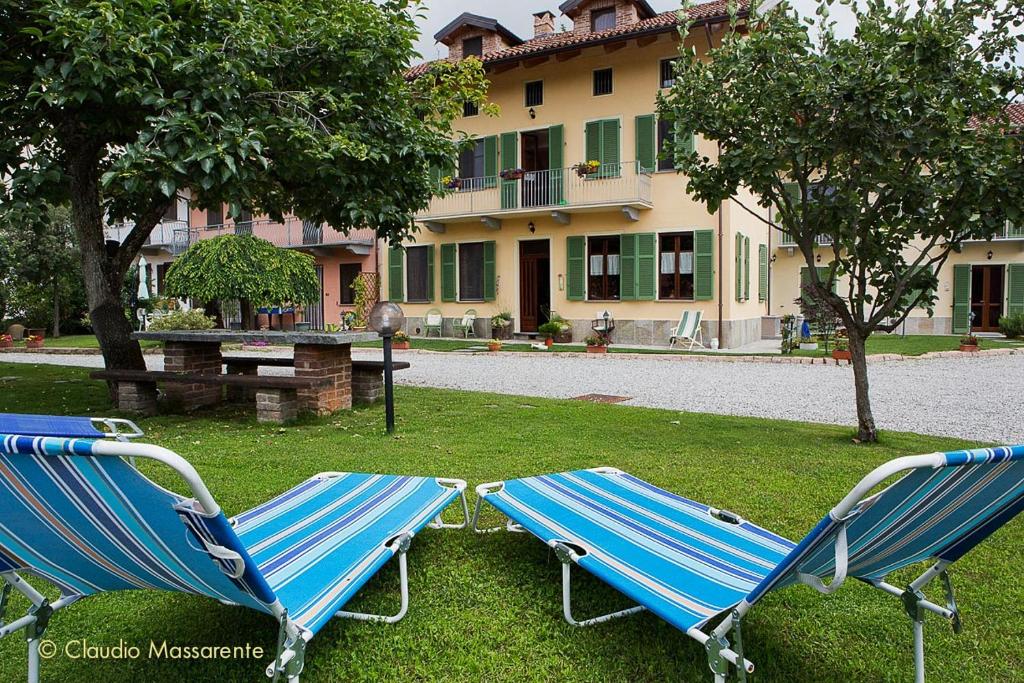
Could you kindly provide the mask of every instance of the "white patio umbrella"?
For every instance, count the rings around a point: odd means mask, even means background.
[[[147,260],[142,256],[140,256],[139,263],[139,285],[137,295],[138,300],[147,300],[150,298],[149,287],[147,276]]]

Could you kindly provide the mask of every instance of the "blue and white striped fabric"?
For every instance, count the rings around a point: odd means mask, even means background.
[[[546,543],[558,541],[584,549],[579,565],[682,630],[703,626],[709,619],[744,602],[752,604],[772,590],[798,582],[800,573],[827,579],[835,574],[835,540],[841,526],[846,525],[849,551],[847,575],[870,582],[917,562],[938,559],[953,563],[1024,509],[1024,446],[944,453],[945,466],[915,469],[885,489],[861,502],[843,521],[826,516],[798,545],[751,523],[731,524],[711,516],[708,507],[662,490],[623,472],[583,471],[506,481],[499,490],[484,494],[487,501]]]
[[[584,549],[579,565],[683,631],[696,627],[737,604],[770,573],[796,546],[790,541],[751,523],[731,524],[712,516],[708,507],[653,486],[629,474],[606,471],[579,471],[507,481],[498,491],[486,495],[486,500],[546,543],[558,541]]]
[[[196,503],[157,486],[120,458],[93,455],[94,441],[0,435],[0,571],[26,571],[56,584],[66,596],[85,596],[105,591],[155,589],[203,595],[273,614],[278,601],[298,626],[314,635],[397,550],[387,544],[398,536],[417,533],[461,494],[461,490],[429,478],[349,474],[323,474],[232,520],[204,513]]]
[[[50,437],[93,439],[99,439],[108,436],[104,432],[97,428],[91,418],[83,417],[64,417],[56,416],[0,413],[0,434],[13,434]]]
[[[25,570],[58,585],[64,594],[85,596],[105,591],[155,589],[197,594],[244,605],[268,613],[275,598],[250,561],[247,572],[234,580],[215,566],[200,540],[183,525],[178,509],[189,507],[189,501],[152,483],[119,457],[92,456],[94,441],[0,435],[0,570]],[[232,532],[211,540],[244,558],[246,552]],[[227,532],[231,530],[221,514],[209,519],[212,525],[220,521]]]
[[[946,466],[914,470],[877,494],[861,502],[846,519],[848,551],[848,576],[870,581],[882,579],[893,571],[927,560],[937,559],[953,563],[1024,509],[1024,446],[949,452],[944,455]],[[798,582],[797,574],[802,573],[825,579],[835,574],[835,538],[843,523],[826,516],[791,555],[745,599],[751,604],[772,589]]]
[[[235,518],[235,531],[293,621],[309,632],[315,633],[397,552],[397,545],[388,543],[405,533],[418,533],[460,495],[460,490],[429,478],[362,474],[331,474],[314,477],[277,498]]]

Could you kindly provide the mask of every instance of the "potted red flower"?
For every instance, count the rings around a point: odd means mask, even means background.
[[[513,169],[507,169],[500,172],[500,176],[502,180],[510,181],[521,180],[525,176],[526,172],[523,168],[515,168]]]
[[[586,337],[585,342],[587,349],[587,353],[600,354],[604,354],[608,353],[609,340],[606,336],[597,334]]]
[[[31,335],[26,338],[26,348],[31,349],[39,349],[43,347],[44,343],[44,337],[40,335]]]
[[[968,334],[961,338],[959,344],[959,350],[962,352],[975,352],[979,351],[980,343],[978,338],[972,334]]]
[[[409,350],[411,347],[411,341],[406,332],[400,330],[393,335],[392,348],[396,350]]]
[[[849,342],[847,338],[843,337],[838,337],[835,341],[835,345],[832,354],[833,359],[837,361],[852,361],[852,353],[849,348]]]
[[[0,349],[10,349],[14,347],[13,337],[8,334],[2,334],[0,337]]]
[[[491,352],[497,352],[501,350],[502,346],[502,341],[497,339],[491,339],[488,343],[488,350]]]

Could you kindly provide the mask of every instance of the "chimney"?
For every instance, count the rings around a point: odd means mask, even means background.
[[[543,11],[534,14],[534,39],[551,34],[555,32],[555,15],[549,11]]]

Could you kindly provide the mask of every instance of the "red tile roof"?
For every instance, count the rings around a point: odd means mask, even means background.
[[[1007,110],[1011,123],[1017,126],[1024,127],[1024,103],[1015,103],[1008,105]]]
[[[675,29],[678,24],[678,11],[670,11],[630,24],[603,31],[580,34],[569,32],[555,33],[526,41],[519,45],[485,55],[482,62],[487,65],[516,60],[527,57],[605,43],[617,39],[626,39],[640,35],[667,32]],[[690,18],[694,21],[700,23],[728,18],[728,0],[713,0],[693,7],[689,11]],[[411,67],[406,73],[406,78],[416,78],[429,71],[432,61]],[[740,17],[747,15],[749,4],[748,0],[739,0],[737,6]]]

